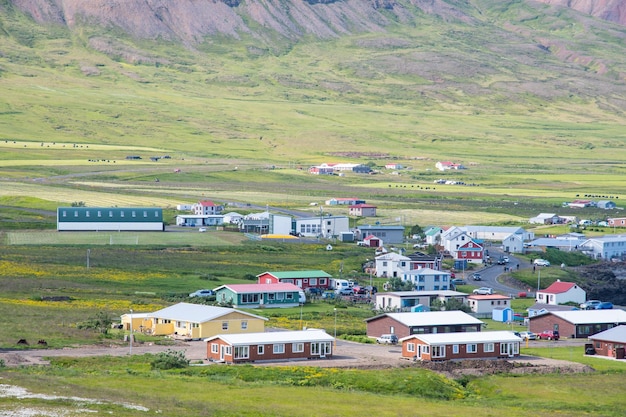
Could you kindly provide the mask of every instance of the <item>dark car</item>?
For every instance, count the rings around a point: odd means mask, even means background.
[[[554,340],[559,340],[560,336],[558,331],[546,330],[538,334],[537,335],[537,339]]]
[[[475,273],[472,275],[472,279],[475,281],[481,281],[482,279],[481,275],[479,273]]]

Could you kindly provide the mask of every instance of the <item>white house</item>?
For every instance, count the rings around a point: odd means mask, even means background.
[[[376,274],[377,277],[387,277],[389,278],[402,276],[403,273],[407,272],[410,268],[410,258],[406,256],[393,252],[389,252],[375,258]]]
[[[540,214],[534,217],[529,219],[529,223],[534,224],[558,224],[562,223],[561,219],[557,214],[553,213],[540,213]]]
[[[484,257],[484,248],[472,239],[470,235],[461,228],[457,227],[452,227],[443,233],[441,237],[444,248],[456,259],[463,259],[468,262],[477,263],[483,263]]]
[[[580,245],[580,249],[589,256],[595,259],[602,259],[609,260],[613,258],[618,258],[623,259],[626,255],[626,235],[609,235],[605,236],[591,238],[585,241]]]
[[[571,282],[563,282],[558,280],[543,290],[537,291],[536,298],[536,303],[543,303],[553,305],[563,304],[568,302],[572,302],[578,304],[586,302],[586,292],[576,284]]]
[[[521,235],[514,234],[510,234],[502,240],[502,246],[505,252],[514,253],[523,253],[524,249],[524,241]]]
[[[318,217],[299,218],[295,219],[295,232],[307,237],[322,237],[326,238],[339,237],[341,233],[350,232],[349,221],[349,217],[345,216],[316,216]]]
[[[386,292],[380,292],[376,294],[375,301],[375,306],[377,310],[399,311],[409,311],[415,306],[422,305],[428,308],[434,300],[438,300],[445,302],[452,298],[456,299],[463,303],[466,303],[467,294],[465,293],[449,290],[440,290],[438,291],[408,291]]]
[[[201,201],[192,205],[192,210],[193,214],[200,215],[213,215],[220,214],[223,210],[223,206],[215,203],[211,201]]]
[[[428,268],[422,268],[420,269],[408,271],[401,275],[401,279],[406,282],[411,282],[417,291],[429,291],[450,290],[450,273],[442,271],[439,271]]]
[[[237,224],[242,220],[244,216],[243,215],[236,212],[230,212],[223,215],[223,219],[224,223],[231,224]]]
[[[468,225],[460,228],[463,230],[471,237],[475,239],[500,242],[512,235],[519,237],[521,241],[527,241],[534,238],[534,233],[526,230],[523,227],[499,226]]]
[[[425,232],[425,241],[427,245],[431,245],[433,246],[440,245],[441,243],[441,238],[443,231],[443,229],[439,227],[429,227]]]
[[[510,307],[511,297],[498,294],[485,295],[473,294],[467,297],[467,304],[470,308],[472,312],[481,315],[488,315],[490,316],[495,308],[505,308]]]

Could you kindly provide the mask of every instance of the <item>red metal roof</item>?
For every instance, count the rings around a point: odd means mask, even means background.
[[[199,204],[202,206],[208,207],[211,206],[216,206],[216,204],[211,201],[201,201]]]
[[[564,293],[576,286],[576,284],[571,282],[565,282],[557,281],[552,284],[548,287],[540,292],[557,294],[560,293]]]
[[[273,284],[235,284],[223,285],[238,293],[255,293],[280,292],[290,292],[301,291],[300,287],[290,283],[277,283]]]

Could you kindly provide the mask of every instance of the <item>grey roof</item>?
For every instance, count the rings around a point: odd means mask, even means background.
[[[239,345],[285,343],[308,342],[330,342],[335,339],[324,331],[319,329],[309,329],[311,330],[291,331],[283,331],[255,333],[228,334],[218,335],[205,339],[205,341],[209,341],[220,338],[232,346]]]
[[[567,311],[578,310],[578,308],[572,306],[564,305],[554,305],[542,303],[536,303],[526,309],[529,311],[533,310],[538,311],[544,309],[548,311]]]
[[[431,345],[440,345],[462,343],[483,343],[506,342],[520,342],[523,340],[510,331],[488,331],[486,332],[458,332],[448,333],[426,334],[415,334],[399,339],[402,341],[414,338],[417,338]]]
[[[468,314],[461,311],[436,311],[432,312],[417,312],[395,313],[387,313],[371,318],[365,320],[368,321],[374,320],[385,316],[389,317],[406,326],[430,326],[445,325],[468,324],[483,324],[483,322]]]
[[[588,337],[589,339],[594,340],[602,340],[620,343],[626,343],[626,325],[620,325]]]
[[[246,315],[255,318],[265,320],[269,320],[263,317],[251,314],[243,311],[230,308],[204,305],[187,303],[179,303],[174,305],[152,313],[147,317],[161,318],[179,321],[185,321],[197,323],[202,323],[210,321],[234,312]]]
[[[423,296],[439,296],[452,297],[465,296],[469,295],[466,293],[450,290],[434,290],[432,291],[405,291],[389,292],[377,293],[377,296],[390,296],[404,298],[413,298]]]
[[[626,323],[626,311],[619,309],[607,309],[603,310],[582,310],[560,311],[552,311],[546,314],[551,314],[573,324],[588,324],[611,323]],[[530,321],[539,317],[543,317],[544,315],[530,317]]]

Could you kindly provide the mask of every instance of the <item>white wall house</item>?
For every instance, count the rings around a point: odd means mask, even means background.
[[[466,231],[469,236],[475,239],[500,242],[512,235],[518,236],[523,241],[534,239],[534,233],[526,230],[521,227],[490,226],[472,225],[468,226],[461,227],[462,230]]]
[[[385,277],[389,278],[401,276],[410,269],[410,263],[411,259],[409,257],[393,252],[389,252],[375,258],[376,276],[379,277]]]
[[[536,302],[552,305],[557,305],[572,302],[578,304],[586,302],[586,292],[576,284],[571,282],[563,282],[558,280],[543,290],[537,291],[536,298]]]
[[[211,201],[201,201],[192,205],[192,212],[197,215],[213,215],[220,214],[223,210],[223,206],[215,203]]]
[[[524,249],[524,241],[520,235],[515,234],[511,234],[502,240],[502,247],[505,252],[514,253],[523,253]]]
[[[423,269],[412,270],[404,273],[401,277],[403,281],[411,282],[417,291],[429,291],[450,290],[450,273],[442,271],[439,271],[428,268],[421,268]]]
[[[467,297],[467,304],[473,313],[482,314],[491,314],[495,308],[505,308],[510,307],[511,297],[498,294],[485,295],[473,294]]]
[[[626,235],[610,235],[606,236],[590,238],[584,242],[578,247],[587,255],[595,259],[602,259],[609,260],[613,258],[617,258],[622,259],[626,258]]]
[[[295,219],[295,232],[307,237],[322,237],[326,238],[339,237],[342,232],[350,232],[349,219],[347,216],[319,216],[315,217],[301,218]]]

